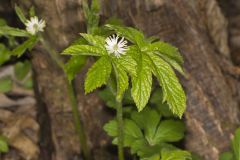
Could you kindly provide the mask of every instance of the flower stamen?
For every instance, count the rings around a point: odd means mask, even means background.
[[[118,59],[122,54],[123,56],[126,52],[127,48],[127,42],[124,38],[123,36],[120,41],[118,41],[120,37],[117,35],[118,36],[114,35],[111,35],[113,36],[108,36],[110,37],[106,38],[105,42],[106,40],[106,44],[105,46],[109,54],[114,54]]]

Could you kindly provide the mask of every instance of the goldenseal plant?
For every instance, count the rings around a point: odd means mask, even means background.
[[[184,73],[182,68],[183,60],[178,50],[178,49],[167,43],[150,38],[145,38],[142,32],[134,28],[115,25],[106,25],[105,27],[110,31],[114,31],[116,35],[114,35],[107,37],[91,34],[81,33],[82,38],[84,38],[85,42],[74,44],[63,51],[63,55],[82,56],[91,56],[96,57],[96,61],[88,71],[87,74],[84,85],[85,93],[89,93],[96,89],[113,81],[113,78],[116,82],[116,101],[118,132],[118,152],[119,160],[124,160],[123,151],[124,132],[123,121],[122,98],[125,92],[129,87],[129,77],[131,80],[131,94],[139,112],[143,110],[148,102],[151,94],[153,78],[153,74],[156,77],[162,89],[163,95],[163,101],[168,104],[171,111],[181,119],[186,107],[186,97],[182,87],[178,79],[175,74],[173,69],[175,69],[181,73]],[[131,45],[126,46],[127,42],[123,39],[127,39]]]
[[[67,93],[69,97],[71,104],[73,115],[74,122],[75,126],[75,129],[78,134],[80,143],[84,158],[87,160],[91,160],[91,156],[87,145],[85,133],[80,119],[81,119],[78,109],[77,101],[73,87],[72,83],[72,79],[70,79],[68,74],[66,72],[64,64],[59,55],[47,42],[42,33],[46,27],[46,23],[43,19],[39,19],[35,14],[34,8],[32,7],[29,11],[28,15],[29,19],[26,18],[25,15],[21,9],[16,4],[15,6],[15,10],[17,15],[21,22],[25,25],[26,29],[22,29],[11,27],[4,23],[2,25],[0,22],[0,36],[2,35],[6,37],[12,36],[13,37],[24,37],[28,39],[21,44],[20,44],[15,48],[11,51],[7,53],[9,53],[9,57],[5,58],[7,59],[11,56],[15,56],[20,57],[27,51],[31,51],[34,46],[39,42],[41,42],[43,47],[47,52],[49,54],[53,61],[55,61],[58,65],[64,72],[65,73],[64,78],[66,78],[67,90],[68,88]]]

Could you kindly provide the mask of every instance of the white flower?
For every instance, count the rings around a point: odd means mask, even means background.
[[[26,23],[25,22],[27,32],[28,32],[33,35],[34,35],[39,32],[41,31],[42,33],[44,30],[44,26],[45,28],[46,24],[44,20],[39,20],[38,17],[34,16],[36,17],[31,17],[29,21],[28,19]]]
[[[120,41],[118,41],[119,37],[117,34],[117,36],[115,35],[111,35],[113,36],[108,36],[110,37],[106,38],[105,42],[106,40],[106,44],[105,46],[107,50],[110,54],[114,54],[118,59],[121,55],[124,55],[127,49],[127,41],[123,39],[125,38],[123,36]]]

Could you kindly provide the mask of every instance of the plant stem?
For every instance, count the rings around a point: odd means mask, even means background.
[[[124,152],[123,147],[124,143],[124,139],[123,128],[124,130],[123,123],[123,114],[122,101],[117,99],[116,101],[117,103],[117,116],[118,132],[118,160],[124,160]]]
[[[87,160],[91,160],[91,157],[90,152],[88,147],[85,133],[82,122],[81,121],[81,117],[79,112],[78,107],[77,101],[72,82],[68,80],[66,74],[64,70],[64,64],[62,60],[60,58],[58,54],[59,53],[56,53],[54,49],[51,48],[48,44],[43,38],[42,35],[40,39],[40,40],[44,47],[48,52],[50,56],[57,64],[60,68],[64,71],[67,84],[67,88],[68,92],[67,93],[70,99],[70,103],[71,103],[73,117],[75,128],[76,131],[79,137],[79,140],[84,157]]]
[[[80,114],[78,110],[78,106],[77,101],[73,88],[72,82],[68,81],[67,85],[68,87],[68,95],[69,93],[72,108],[74,123],[75,121],[75,128],[78,134],[80,143],[82,148],[83,154],[86,160],[90,160],[91,158],[89,149],[87,144],[85,132],[83,126],[81,122]]]

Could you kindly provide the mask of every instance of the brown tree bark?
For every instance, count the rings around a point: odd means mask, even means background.
[[[145,32],[149,36],[154,35],[165,41],[169,42],[177,46],[183,55],[185,60],[186,77],[180,77],[185,88],[188,97],[187,110],[185,116],[187,127],[186,139],[185,144],[187,149],[197,153],[207,160],[217,160],[220,153],[228,149],[230,145],[230,139],[235,129],[239,123],[239,113],[238,108],[240,99],[238,90],[236,86],[239,86],[238,76],[240,72],[238,67],[234,66],[231,57],[231,50],[228,45],[228,31],[227,22],[216,0],[105,0],[101,0],[101,17],[107,17],[116,16],[123,19],[126,24],[132,26],[136,26]],[[42,130],[46,127],[51,129],[42,132],[42,136],[52,136],[49,140],[54,149],[52,153],[47,153],[53,155],[50,159],[61,160],[73,159],[79,152],[79,146],[72,122],[71,111],[66,93],[66,87],[62,72],[47,55],[45,51],[39,46],[34,50],[32,62],[35,73],[37,95],[42,103],[39,107],[48,112],[50,127],[45,121],[42,125]],[[47,21],[46,35],[50,44],[59,52],[77,37],[78,33],[85,31],[84,20],[81,5],[81,1],[57,0],[48,1],[44,0],[34,0],[30,1],[18,0],[14,0],[23,7],[28,8],[31,4],[36,7],[38,15]],[[89,139],[89,143],[95,152],[102,153],[104,152],[97,150],[104,147],[110,142],[101,128],[109,115],[105,111],[101,103],[95,94],[84,96],[82,88],[83,72],[76,78],[76,89],[78,94],[79,106],[88,135]],[[42,116],[47,112],[40,113],[40,121]],[[43,145],[42,152],[46,150]],[[102,156],[97,156],[98,160]]]

